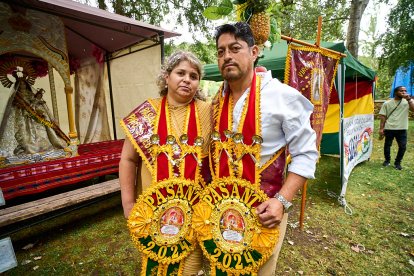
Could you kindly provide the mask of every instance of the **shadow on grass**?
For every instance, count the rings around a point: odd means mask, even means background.
[[[317,169],[315,175],[315,179],[309,180],[308,185],[307,192],[309,196],[315,199],[319,202],[331,202],[334,200],[330,194],[340,195],[341,189],[340,164],[340,158],[336,156],[326,155],[322,155],[317,165]]]
[[[92,224],[98,224],[113,217],[119,216],[122,212],[122,208],[120,198],[120,193],[116,193],[101,201],[80,208],[63,215],[51,219],[43,218],[41,222],[15,233],[11,235],[14,246],[18,249],[23,247],[29,243],[33,243],[33,241],[42,241],[42,243],[50,242],[56,240],[62,239],[67,234],[80,228],[88,227]],[[25,220],[23,223],[27,223]]]

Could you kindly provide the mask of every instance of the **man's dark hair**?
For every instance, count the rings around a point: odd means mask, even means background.
[[[218,40],[220,36],[226,33],[228,33],[233,34],[236,39],[239,39],[245,41],[249,47],[255,46],[255,42],[252,31],[248,23],[244,22],[237,22],[233,24],[225,24],[221,26],[219,26],[216,30],[215,36],[216,44],[216,49],[218,45]],[[259,58],[259,57],[254,61],[254,66],[256,66],[258,62]]]
[[[238,23],[230,24],[225,24],[221,26],[219,26],[216,30],[215,36],[216,44],[216,48],[218,45],[218,40],[220,36],[226,33],[228,33],[233,34],[236,39],[239,39],[244,41],[249,45],[247,46],[251,47],[255,45],[255,41],[250,27],[247,22],[236,22]]]
[[[398,86],[394,88],[394,95],[397,93],[400,88],[405,87],[403,86]]]

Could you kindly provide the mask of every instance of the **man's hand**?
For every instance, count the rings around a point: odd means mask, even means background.
[[[402,94],[402,98],[407,99],[405,100],[409,100],[411,98],[410,94],[406,93],[408,92],[403,92]]]
[[[379,134],[383,136],[384,134],[384,129],[382,128],[379,129]]]
[[[259,205],[256,209],[256,214],[257,214],[262,225],[268,228],[272,228],[280,224],[284,214],[284,208],[281,202],[274,198],[271,198]]]

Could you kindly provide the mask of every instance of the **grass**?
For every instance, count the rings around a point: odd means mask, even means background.
[[[323,155],[317,167],[316,179],[309,182],[308,186],[304,230],[298,228],[300,196],[295,200],[295,208],[289,218],[289,225],[277,268],[277,275],[414,275],[414,122],[411,120],[407,151],[402,164],[404,168],[401,172],[391,167],[383,167],[382,142],[375,140],[371,159],[355,167],[349,179],[346,197],[347,202],[353,211],[352,215],[346,214],[343,207],[338,204],[337,197],[341,192],[339,173],[339,158]],[[103,202],[18,232],[11,236],[19,265],[5,273],[5,275],[137,275],[139,271],[139,254],[131,242],[123,215],[119,195]],[[26,250],[21,248],[32,243],[32,248]],[[392,157],[396,155],[396,146],[394,142]]]

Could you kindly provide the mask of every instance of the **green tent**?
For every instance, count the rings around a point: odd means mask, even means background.
[[[267,68],[267,69],[272,71],[272,75],[283,82],[286,57],[288,46],[287,41],[284,41],[274,44],[272,48],[267,48],[264,50],[263,57],[259,59],[258,64]],[[361,78],[365,78],[373,81],[375,77],[375,72],[362,64],[349,53],[343,42],[334,43],[332,42],[322,42],[320,46],[339,52],[344,53],[348,56],[342,59],[342,63],[346,66],[345,77],[346,79],[356,77]],[[204,67],[205,73],[204,80],[222,81],[222,79],[217,64],[209,64]]]

